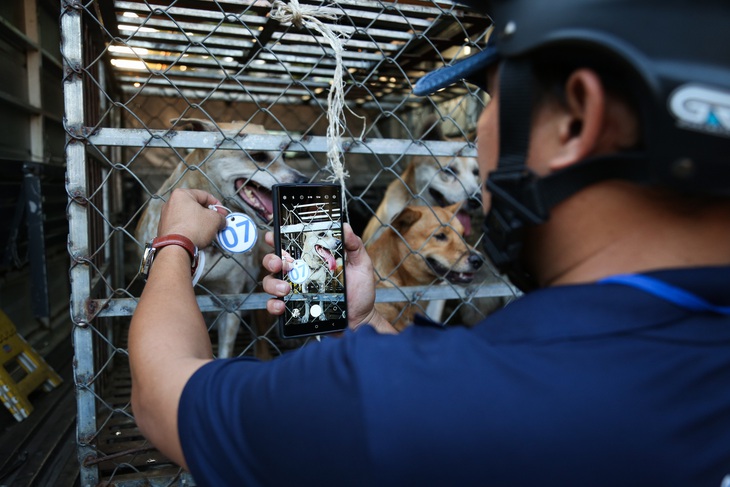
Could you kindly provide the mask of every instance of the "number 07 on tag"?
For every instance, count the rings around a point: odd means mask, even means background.
[[[226,216],[226,228],[220,231],[217,236],[217,240],[221,248],[229,252],[236,253],[241,253],[250,251],[256,243],[258,231],[254,222],[248,215],[241,213],[231,213]]]

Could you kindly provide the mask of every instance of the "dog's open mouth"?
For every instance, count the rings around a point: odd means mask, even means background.
[[[429,188],[429,193],[434,200],[439,206],[444,207],[449,205],[449,203],[443,194],[439,191],[433,188]]]
[[[328,267],[330,271],[335,271],[337,266],[335,257],[330,250],[320,245],[315,245],[315,250],[320,257],[326,262]]]
[[[242,200],[260,216],[267,224],[271,222],[273,218],[273,207],[272,194],[270,190],[250,180],[241,178],[236,180],[235,184],[237,193]]]
[[[469,283],[473,281],[475,273],[453,271],[434,259],[427,256],[426,261],[435,274],[445,279],[451,283],[457,284],[462,283]]]
[[[471,234],[472,228],[471,221],[471,217],[469,213],[464,209],[460,209],[456,215],[457,218],[461,223],[464,228],[464,236],[467,237]],[[448,202],[443,194],[433,188],[429,188],[429,192],[432,197],[437,203],[440,207],[445,207],[450,205],[451,203]],[[461,206],[466,207],[467,203]]]

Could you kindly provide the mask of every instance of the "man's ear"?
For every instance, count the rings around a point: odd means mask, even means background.
[[[564,88],[565,93],[564,104],[558,110],[556,125],[559,148],[550,162],[550,170],[559,170],[584,159],[593,154],[606,150],[604,146],[610,134],[604,133],[607,128],[606,113],[607,95],[599,76],[593,70],[582,68],[573,72],[566,81]]]

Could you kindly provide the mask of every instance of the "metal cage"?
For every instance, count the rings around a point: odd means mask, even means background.
[[[417,156],[432,159],[441,173],[451,173],[448,161],[456,157],[475,158],[474,132],[477,118],[486,102],[485,96],[463,83],[424,99],[412,96],[411,87],[422,74],[483,48],[488,31],[486,18],[449,1],[304,1],[300,4],[315,8],[325,26],[335,27],[343,48],[340,60],[322,33],[310,27],[273,20],[271,3],[265,0],[62,0],[60,13],[65,115],[70,268],[75,374],[78,408],[78,450],[82,485],[193,485],[194,480],[149,445],[137,430],[129,401],[130,379],[126,348],[127,328],[143,284],[137,268],[143,243],[134,231],[140,219],[188,175],[197,172],[212,183],[212,155],[232,150],[256,161],[258,153],[271,153],[311,181],[326,181],[333,173],[327,157],[328,97],[339,62],[343,73],[345,133],[340,141],[348,176],[344,188],[350,222],[359,233],[373,216],[390,183],[399,179],[410,160]],[[239,327],[232,353],[257,356],[265,360],[303,345],[301,341],[282,341],[264,309],[268,296],[259,291],[260,274],[239,266],[236,271],[248,272],[248,283],[239,291],[225,293],[205,284],[198,287],[198,303],[208,318],[212,337],[231,315]],[[377,302],[407,302],[426,312],[426,302],[443,302],[442,320],[449,323],[474,323],[513,297],[516,291],[485,265],[470,284],[453,284],[437,278],[425,285],[378,288]],[[265,127],[263,133],[229,132],[219,123],[232,122]],[[439,127],[450,139],[432,140],[422,134]],[[259,161],[256,170],[274,176],[270,163]],[[412,204],[424,204],[424,194],[411,193]],[[481,236],[475,231],[466,242],[476,247]],[[165,186],[164,181],[178,169],[180,178]],[[204,158],[193,164],[190,158],[201,150]]]

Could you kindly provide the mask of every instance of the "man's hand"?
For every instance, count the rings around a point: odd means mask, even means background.
[[[353,231],[350,225],[346,223],[343,226],[344,246],[346,253],[346,266],[345,270],[348,317],[348,326],[353,330],[366,323],[373,325],[382,333],[395,333],[393,327],[375,311],[375,278],[371,260],[365,249],[362,241]],[[275,277],[282,272],[287,273],[290,269],[291,258],[283,260],[274,254],[266,254],[263,259],[263,265],[271,274],[264,277],[263,282],[264,291],[277,297],[284,297],[291,291],[290,286],[287,282]],[[285,307],[283,301],[276,299],[270,299],[267,303],[267,310],[274,315],[282,315]],[[273,247],[273,232],[267,232],[265,236],[266,242]]]
[[[173,234],[180,234],[191,239],[198,248],[208,247],[216,236],[217,232],[225,228],[225,219],[219,211],[209,209],[208,205],[221,205],[219,201],[207,192],[194,189],[175,189],[171,194],[167,202],[163,205],[158,226],[158,236]]]

